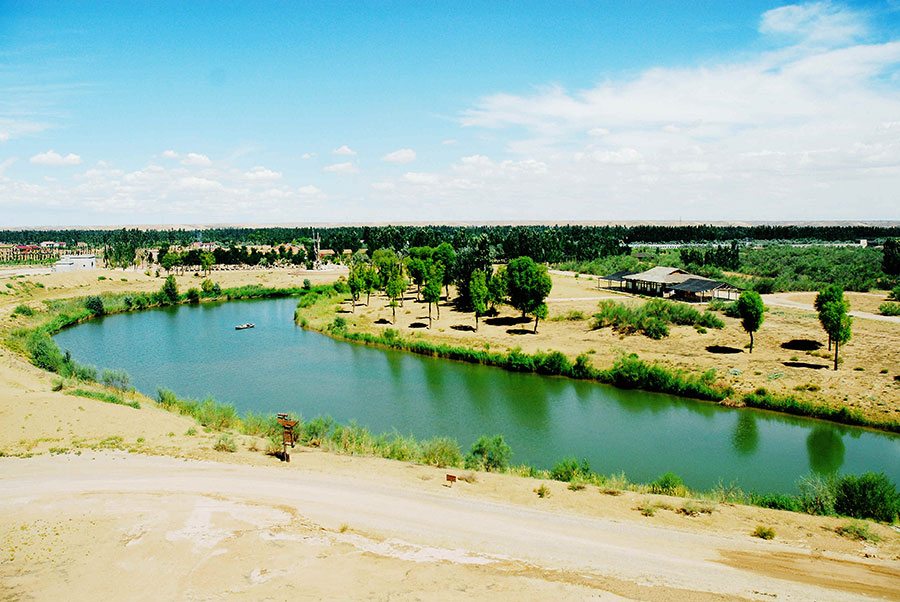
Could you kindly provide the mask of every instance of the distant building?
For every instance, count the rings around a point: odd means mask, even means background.
[[[95,255],[63,255],[59,261],[55,262],[53,269],[54,272],[65,272],[95,269],[97,259]]]
[[[40,246],[44,248],[64,248],[68,247],[66,242],[45,241],[40,243]]]

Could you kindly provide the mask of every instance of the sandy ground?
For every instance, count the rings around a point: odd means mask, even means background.
[[[631,492],[608,496],[593,487],[571,492],[563,483],[547,482],[551,495],[543,500],[533,493],[541,481],[478,472],[473,481],[446,486],[447,471],[376,458],[353,457],[297,448],[289,465],[261,452],[263,441],[238,434],[236,454],[212,450],[219,433],[208,433],[188,419],[162,410],[144,398],[139,410],[52,391],[52,378],[5,349],[0,349],[0,453],[0,474],[0,600],[119,599],[397,599],[798,600],[900,599],[900,534],[889,526],[867,523],[880,542],[853,542],[834,533],[847,520],[815,517],[720,503],[708,514],[691,517],[675,512],[686,500]],[[42,298],[120,290],[158,290],[162,280],[131,273],[101,272],[30,277],[45,288],[25,286],[16,278],[14,293],[0,297],[5,328],[16,326],[8,311],[22,301],[38,307]],[[508,326],[484,327],[477,337],[510,339],[561,349],[561,334],[573,332],[573,347],[592,345],[609,333],[585,331],[584,322],[549,322],[535,335],[507,334]],[[269,285],[331,280],[334,276],[251,271],[213,274],[225,286],[257,281]],[[556,280],[555,299],[579,299],[606,295],[573,278]],[[472,318],[442,310],[442,321],[434,323],[433,335],[476,336],[450,327]],[[597,304],[592,300],[551,302],[551,314]],[[428,310],[410,300],[397,316],[411,323]],[[759,524],[776,529],[776,539],[766,542],[750,535]],[[638,507],[663,503],[652,517],[641,516]],[[391,314],[373,299],[371,319]],[[200,280],[184,275],[179,286],[195,285]],[[644,343],[644,336],[613,339]],[[554,333],[555,344],[547,345],[545,331]]]

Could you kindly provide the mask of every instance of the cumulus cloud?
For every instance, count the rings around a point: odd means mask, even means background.
[[[160,155],[164,158],[171,159],[175,159],[179,158],[180,154],[173,150],[166,150]]]
[[[280,180],[283,176],[282,172],[273,171],[261,166],[256,166],[244,173],[244,177],[249,180],[256,181],[267,181]]]
[[[195,153],[189,153],[184,156],[181,162],[182,165],[187,166],[207,167],[212,165],[212,161],[206,155]]]
[[[358,154],[346,145],[342,145],[342,146],[336,149],[332,150],[332,154],[336,155],[340,155],[351,156]]]
[[[44,153],[40,153],[35,155],[30,158],[30,163],[38,165],[58,167],[61,166],[72,166],[81,164],[82,160],[79,155],[71,153],[63,156],[52,150],[50,150]]]
[[[401,149],[384,155],[381,159],[382,161],[402,164],[412,162],[416,160],[417,156],[414,150],[410,149]]]
[[[343,163],[333,164],[323,168],[324,172],[334,173],[347,175],[348,174],[354,174],[359,173],[359,169],[351,162],[345,162]]]

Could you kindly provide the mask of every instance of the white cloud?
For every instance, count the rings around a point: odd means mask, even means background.
[[[315,186],[311,185],[306,185],[298,188],[298,192],[303,195],[314,196],[321,195],[322,191]]]
[[[415,184],[431,184],[435,183],[439,180],[439,176],[433,173],[407,172],[402,179],[407,182]]]
[[[189,153],[182,158],[181,164],[185,166],[190,166],[207,167],[212,165],[212,161],[206,155],[195,153]]]
[[[180,156],[176,151],[172,150],[166,150],[160,155],[163,157],[169,159],[176,159]]]
[[[447,140],[443,140],[442,143],[444,145],[450,145],[457,144],[458,142],[458,140],[454,139],[445,139]]]
[[[760,33],[793,36],[805,41],[821,43],[843,43],[863,36],[866,29],[862,15],[847,8],[826,1],[784,6],[766,12],[761,16]]]
[[[588,130],[588,135],[595,137],[600,137],[609,135],[611,133],[609,129],[604,128],[600,127],[596,127]]]
[[[343,163],[333,164],[323,168],[324,172],[334,173],[347,175],[348,174],[355,174],[359,172],[359,170],[356,165],[351,162],[347,162]]]
[[[400,149],[385,155],[380,159],[385,162],[402,163],[408,163],[416,160],[417,156],[414,150],[410,149]]]
[[[620,165],[632,165],[642,163],[644,159],[640,152],[633,148],[623,148],[615,151],[609,150],[603,150],[595,151],[590,157],[597,162]]]
[[[348,145],[343,145],[336,149],[332,150],[332,154],[337,155],[341,155],[352,156],[358,154],[347,146]]]
[[[79,155],[71,153],[65,156],[59,154],[52,150],[50,150],[45,153],[40,153],[35,155],[30,158],[30,163],[38,165],[59,167],[60,166],[72,166],[81,164],[82,160]]]
[[[261,166],[256,166],[244,173],[244,177],[249,180],[258,181],[271,181],[281,179],[283,176],[282,172],[273,171]]]
[[[300,158],[306,160],[314,158],[316,155],[316,153],[303,153]]]

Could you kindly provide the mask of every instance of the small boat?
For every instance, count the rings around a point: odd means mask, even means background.
[[[241,330],[250,328],[254,328],[255,324],[247,322],[249,323],[247,323],[242,324],[234,326],[236,330]]]

